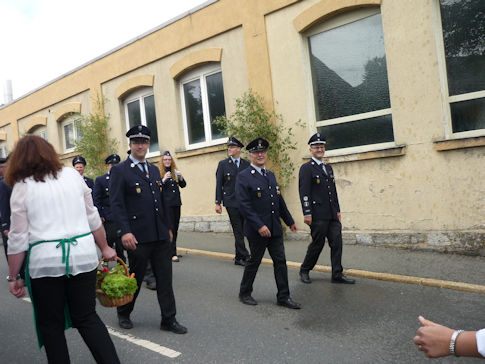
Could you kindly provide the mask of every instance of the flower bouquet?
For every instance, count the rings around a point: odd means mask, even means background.
[[[134,273],[129,275],[128,269],[124,262],[119,258],[117,258],[119,263],[113,268],[109,269],[103,260],[100,261],[100,268],[97,272],[96,285],[96,296],[101,304],[106,307],[115,307],[124,305],[132,301],[137,288],[137,283],[134,277]]]

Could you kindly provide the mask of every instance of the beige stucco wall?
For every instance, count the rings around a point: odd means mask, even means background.
[[[395,140],[396,145],[407,145],[404,156],[337,163],[333,164],[338,187],[344,230],[363,233],[369,232],[400,233],[423,233],[443,231],[462,231],[485,232],[485,189],[482,182],[485,177],[485,171],[483,167],[484,147],[437,152],[433,141],[445,138],[445,127],[436,38],[441,36],[435,26],[435,9],[432,1],[413,0],[403,1],[383,0],[381,10],[383,22]],[[301,119],[309,125],[307,129],[298,131],[300,144],[293,161],[301,164],[302,158],[309,156],[306,140],[314,132],[312,84],[308,82],[308,55],[304,46],[305,33],[299,34],[291,21],[317,1],[306,1],[291,6],[266,17],[273,86],[277,112],[283,114],[288,125],[295,120]],[[285,192],[289,208],[298,218],[299,226],[303,227],[298,198],[297,179]]]
[[[105,112],[111,116],[111,128],[110,137],[117,138],[120,142],[119,154],[125,159],[128,148],[127,141],[124,135],[126,131],[126,126],[123,101],[115,99],[115,90],[122,83],[138,75],[149,74],[154,75],[153,89],[155,100],[159,143],[161,151],[169,149],[174,156],[178,167],[184,174],[188,182],[188,188],[181,190],[183,205],[182,216],[191,216],[210,215],[214,213],[215,185],[215,173],[218,161],[226,156],[224,152],[202,153],[198,155],[179,158],[176,152],[183,152],[186,148],[185,144],[180,96],[180,85],[178,80],[172,78],[170,71],[171,66],[190,53],[209,48],[222,48],[222,58],[220,64],[222,71],[226,112],[229,116],[234,110],[234,100],[249,88],[243,33],[239,27],[157,61],[105,83],[102,88],[104,96],[109,100],[105,106]],[[152,158],[153,162],[158,162],[160,158]]]

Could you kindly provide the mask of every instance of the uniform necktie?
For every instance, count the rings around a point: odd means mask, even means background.
[[[146,164],[146,162],[143,162],[142,165],[143,165],[143,169],[147,178],[149,177],[148,170]]]
[[[321,163],[321,166],[323,171],[325,175],[328,175],[325,167],[324,163]]]
[[[236,160],[234,162],[237,168],[239,168],[239,162],[240,161]]]

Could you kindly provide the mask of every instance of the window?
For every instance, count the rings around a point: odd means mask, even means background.
[[[213,122],[217,116],[221,116],[225,115],[225,106],[222,73],[219,67],[209,66],[197,70],[189,74],[181,80],[181,96],[186,146],[190,149],[224,143],[227,139],[224,131],[216,127]]]
[[[32,134],[38,136],[46,140],[48,140],[47,128],[44,126],[40,126],[42,127],[38,127],[33,130]]]
[[[381,14],[375,9],[368,9],[338,16],[317,27],[308,37],[316,126],[318,131],[326,136],[328,150],[357,147],[372,145],[371,147],[393,145],[394,140],[386,61]]]
[[[65,153],[73,152],[75,147],[75,141],[79,141],[82,137],[82,133],[80,127],[81,122],[81,118],[77,115],[75,116],[68,116],[65,120],[61,122],[61,126],[63,145]]]
[[[8,155],[8,150],[6,142],[0,142],[0,158],[6,158]]]
[[[151,157],[160,154],[155,107],[153,88],[143,88],[143,89],[132,94],[124,101],[127,131],[132,127],[139,124],[147,126],[151,130],[150,145],[147,156]]]
[[[483,134],[485,127],[485,2],[481,0],[439,0],[439,5],[442,29],[442,45],[441,50],[444,57],[446,70],[442,72],[447,76],[444,82],[448,123],[448,128],[452,133]]]

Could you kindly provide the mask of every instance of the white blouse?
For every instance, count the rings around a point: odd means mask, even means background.
[[[482,329],[476,332],[477,349],[479,353],[482,357],[485,357],[485,329]]]
[[[79,173],[70,167],[64,167],[57,175],[57,180],[50,176],[45,176],[45,182],[37,182],[31,177],[16,183],[13,188],[11,198],[11,224],[8,236],[8,254],[16,254],[28,250],[30,244],[40,241],[70,238],[97,230],[101,225],[101,220],[92,200],[91,190],[86,184]],[[66,264],[62,262],[62,247],[55,248],[60,242],[40,243],[31,249],[29,270],[31,278],[50,277],[58,277],[66,274]],[[77,243],[71,244],[69,258],[69,274],[75,275],[80,273],[92,271],[98,264],[98,257],[93,235],[89,235],[77,239]]]

